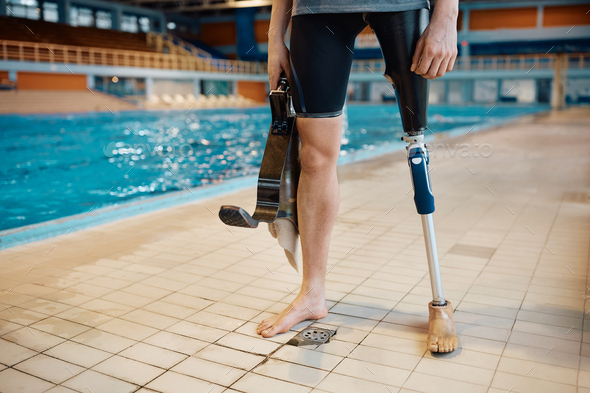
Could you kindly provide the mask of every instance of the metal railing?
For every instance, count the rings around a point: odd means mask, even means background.
[[[505,70],[525,70],[554,69],[557,55],[551,54],[545,55],[505,55],[473,56],[457,57],[453,70],[464,71]],[[357,73],[368,73],[383,74],[385,70],[385,65],[383,59],[377,60],[357,60],[353,61],[352,72]],[[575,54],[565,54],[568,69],[585,69],[590,68],[590,53],[577,53]]]
[[[110,66],[131,67],[177,70],[246,74],[267,74],[267,63],[209,58],[205,58],[192,54],[187,50],[169,54],[140,51],[74,46],[3,40],[0,43],[0,60],[26,61],[65,64]],[[553,69],[558,55],[511,55],[509,56],[480,56],[458,57],[453,70],[464,71],[503,70],[527,70]],[[352,73],[365,73],[384,74],[385,66],[383,59],[377,60],[353,60]],[[590,53],[564,54],[567,69],[590,69]]]
[[[30,61],[38,63],[87,65],[132,67],[177,70],[247,74],[266,74],[268,64],[264,63],[219,59],[207,59],[186,54],[169,54],[140,51],[74,46],[4,40],[0,42],[0,60]]]

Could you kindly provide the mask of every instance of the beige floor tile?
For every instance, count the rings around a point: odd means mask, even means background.
[[[426,393],[454,393],[458,392],[483,393],[487,392],[487,387],[464,382],[421,373],[417,372],[413,372],[404,385],[404,388]]]
[[[297,364],[274,359],[269,359],[268,361],[256,367],[253,372],[263,375],[306,386],[313,387],[320,383],[323,378],[328,375],[328,372],[314,368],[302,366]]]
[[[32,323],[36,322],[47,317],[47,315],[27,310],[17,307],[2,307],[0,310],[0,316],[3,320],[15,323],[22,325],[28,325]]]
[[[171,293],[171,291],[139,283],[135,283],[127,287],[121,289],[122,292],[131,293],[140,296],[147,297],[153,300],[161,299]]]
[[[214,303],[213,301],[202,299],[192,296],[187,295],[180,293],[173,293],[161,299],[161,301],[193,309],[198,310],[204,309]]]
[[[7,333],[18,329],[22,327],[21,325],[3,320],[0,319],[0,336],[1,336]]]
[[[73,306],[77,306],[88,301],[92,300],[92,297],[72,292],[65,290],[60,290],[46,295],[42,297],[45,299],[65,304]]]
[[[579,360],[579,355],[560,351],[557,347],[550,350],[539,348],[508,343],[504,351],[503,356],[523,360],[534,360],[542,363],[569,368],[577,368]]]
[[[91,327],[83,325],[63,319],[54,317],[50,317],[30,325],[33,328],[43,331],[47,333],[67,339],[75,336],[92,328]]]
[[[558,383],[531,377],[530,376],[520,376],[499,371],[497,371],[495,375],[491,386],[495,388],[508,390],[512,388],[514,392],[528,392],[532,391],[541,393],[548,392],[576,393],[577,389],[575,385],[567,385],[562,383]]]
[[[293,393],[306,393],[311,391],[310,387],[287,382],[279,379],[271,378],[261,375],[253,373],[248,373],[234,384],[232,387],[242,392],[249,393],[270,392]]]
[[[111,333],[115,335],[138,341],[140,341],[158,332],[159,330],[122,319],[115,318],[107,322],[96,327],[99,330]]]
[[[119,353],[120,356],[162,368],[167,369],[177,364],[187,357],[188,355],[178,353],[154,346],[143,343],[138,343]]]
[[[129,312],[133,310],[133,308],[129,306],[108,301],[101,299],[95,299],[88,302],[80,305],[80,308],[110,316],[114,317],[118,317]]]
[[[327,325],[339,326],[343,326],[354,329],[366,331],[370,331],[378,324],[377,320],[368,319],[332,313],[328,313],[326,317],[318,321]]]
[[[372,308],[364,304],[352,304],[340,303],[330,309],[330,313],[340,314],[367,319],[380,320],[384,318],[387,314],[391,308],[385,309]]]
[[[64,361],[40,354],[14,366],[16,369],[38,377],[56,384],[59,384],[75,375],[79,374],[85,370],[84,368]]]
[[[63,386],[56,386],[46,391],[46,393],[75,393],[75,391],[71,389],[67,388]]]
[[[138,309],[131,312],[120,317],[120,319],[133,322],[150,327],[160,330],[165,329],[170,326],[171,326],[180,321],[179,319],[174,318],[155,313],[142,309]]]
[[[35,351],[40,352],[44,350],[48,347],[54,346],[64,341],[64,339],[58,337],[33,328],[26,327],[11,332],[1,337],[5,340],[10,341],[26,347]]]
[[[162,331],[144,340],[145,343],[153,345],[162,348],[185,354],[190,356],[194,354],[207,346],[209,344],[204,341],[194,339],[173,333]]]
[[[17,306],[37,299],[36,297],[15,292],[11,291],[12,287],[2,290],[3,294],[0,302],[2,305],[2,309],[6,306],[12,307],[13,306]],[[50,296],[53,294],[49,294],[46,296]]]
[[[300,365],[316,368],[327,371],[331,371],[342,361],[342,357],[333,355],[326,353],[312,350],[316,347],[315,346],[301,347],[297,347],[290,345],[285,345],[272,355],[272,357],[281,360],[288,362],[296,363]],[[329,345],[330,343],[323,345]]]
[[[488,339],[502,342],[506,341],[511,331],[507,328],[498,328],[481,325],[466,324],[460,322],[456,322],[456,330],[460,338],[464,336],[468,336],[477,338]]]
[[[19,345],[11,341],[0,339],[0,363],[11,366],[24,360],[34,356],[38,353],[25,347]]]
[[[92,329],[73,338],[72,341],[105,351],[113,353],[119,352],[135,344],[136,341],[106,332],[95,329]]]
[[[231,348],[253,353],[254,354],[267,355],[279,347],[280,344],[270,341],[265,340],[260,338],[256,338],[241,334],[235,333],[229,333],[219,340],[217,344]]]
[[[24,284],[16,285],[12,290],[17,293],[23,294],[36,297],[41,297],[48,294],[56,291],[57,289],[29,283]]]
[[[224,303],[232,304],[236,306],[249,308],[261,311],[265,310],[272,306],[276,303],[275,301],[249,296],[244,295],[235,293],[236,294],[231,294],[222,299]]]
[[[514,325],[513,330],[517,332],[523,332],[522,336],[528,333],[535,336],[545,336],[543,337],[538,337],[540,341],[545,342],[551,340],[547,337],[559,339],[563,341],[568,340],[574,343],[580,343],[582,333],[580,329],[573,328],[574,324],[568,328],[540,323],[517,320]]]
[[[211,343],[217,341],[228,333],[228,331],[214,328],[185,321],[181,321],[176,324],[169,327],[165,330],[167,331],[181,335],[194,338]]]
[[[147,297],[141,296],[126,292],[120,291],[116,291],[108,294],[102,297],[102,299],[116,303],[122,304],[134,308],[140,308],[152,302],[153,300]]]
[[[187,321],[207,326],[225,330],[232,331],[243,325],[245,321],[217,314],[215,314],[205,311],[200,311],[195,314],[191,316],[186,319]]]
[[[95,285],[88,284],[86,282],[78,283],[67,288],[68,292],[73,292],[82,295],[88,296],[92,298],[97,298],[105,295],[113,291],[113,289]]]
[[[374,363],[386,366],[412,371],[421,359],[421,356],[388,350],[366,346],[362,344],[355,347],[348,356],[349,358],[365,362]]]
[[[221,290],[208,287],[201,285],[200,281],[193,285],[190,285],[177,292],[180,293],[195,297],[213,301],[217,301],[221,300],[227,296],[231,294],[231,292]]]
[[[174,318],[179,319],[184,319],[197,312],[195,309],[161,301],[159,300],[147,305],[148,306],[143,307],[144,310]]]
[[[580,351],[580,341],[566,340],[560,338],[562,337],[568,337],[562,333],[561,335],[556,332],[552,337],[548,337],[545,335],[532,334],[516,330],[516,324],[515,329],[511,334],[508,342],[514,344],[530,346],[548,350],[553,347],[558,348],[560,351],[574,354],[578,354]],[[573,329],[570,333],[576,334]],[[576,336],[581,337],[579,333]],[[546,324],[541,326],[547,326]]]
[[[486,353],[472,351],[461,348],[460,349],[451,353],[441,354],[433,354],[429,351],[425,352],[424,358],[436,359],[440,359],[446,362],[454,363],[486,369],[490,370],[494,370],[499,362],[500,356]]]
[[[476,337],[465,335],[460,335],[460,347],[466,350],[487,353],[493,355],[501,355],[505,345],[505,342],[501,341],[492,340]]]
[[[456,363],[448,362],[442,359],[423,358],[415,369],[414,371],[421,373],[444,378],[456,380],[478,385],[489,386],[494,374],[494,370],[484,369],[477,367],[468,366]]]
[[[69,305],[39,298],[22,304],[21,303],[20,307],[36,312],[48,315],[54,315],[64,311],[72,306]]]
[[[199,358],[191,357],[184,360],[179,364],[172,368],[171,371],[191,376],[220,385],[228,387],[244,375],[246,371],[230,366],[224,365]]]
[[[144,385],[158,377],[160,375],[166,371],[162,368],[156,367],[127,358],[116,355],[93,367],[93,370],[137,385]]]
[[[497,371],[523,376],[555,382],[574,385],[576,384],[577,374],[577,369],[573,368],[566,368],[553,365],[549,365],[528,360],[522,360],[505,357],[502,357],[498,365]]]
[[[212,344],[193,355],[198,358],[204,359],[218,363],[245,370],[250,370],[264,360],[265,357],[243,351],[237,350],[214,344]]]
[[[350,358],[346,358],[332,371],[336,373],[381,383],[390,386],[394,386],[401,387],[410,374],[410,371],[404,369],[391,367],[373,363],[371,364],[367,362]]]
[[[88,370],[63,383],[63,385],[79,392],[91,390],[93,392],[97,392],[106,391],[112,393],[129,393],[134,392],[137,388],[137,386],[91,370]]]
[[[50,356],[72,363],[88,368],[93,366],[112,356],[112,354],[104,351],[70,341],[66,341],[61,344],[49,349],[44,352],[45,355]]]
[[[218,302],[203,310],[212,313],[230,317],[247,321],[256,316],[261,311],[248,308],[220,302]]]
[[[149,389],[153,389],[158,392],[167,393],[203,392],[218,393],[222,392],[224,388],[220,386],[211,384],[211,383],[188,376],[169,371],[168,371],[145,386]]]
[[[189,284],[178,281],[155,276],[149,277],[139,283],[152,286],[170,291],[178,291],[187,286]]]
[[[324,391],[334,393],[347,393],[370,392],[389,392],[396,393],[400,391],[398,387],[384,385],[371,381],[334,373],[330,373],[317,387],[318,391]]]
[[[10,368],[0,371],[0,385],[3,393],[15,393],[19,392],[34,393],[40,393],[45,391],[54,386],[53,384],[35,377]]]
[[[97,312],[75,307],[74,307],[56,315],[57,318],[59,318],[87,326],[94,327],[103,323],[113,318],[113,317],[108,315]]]
[[[426,350],[426,341],[418,341],[372,333],[363,340],[362,345],[384,349],[392,351],[406,353],[411,355],[422,356]]]

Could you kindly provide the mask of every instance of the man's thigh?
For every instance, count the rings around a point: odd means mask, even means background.
[[[355,37],[367,26],[360,13],[344,13],[340,14],[319,14],[299,15],[292,18],[290,45],[291,81],[293,100],[293,104],[298,117],[334,117],[340,115],[345,101],[353,55]]]

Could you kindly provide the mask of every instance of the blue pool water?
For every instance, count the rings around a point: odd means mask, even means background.
[[[270,110],[266,108],[242,109],[194,110],[187,114],[183,111],[132,111],[113,114],[105,113],[42,115],[0,115],[1,154],[0,179],[0,230],[28,225],[156,195],[258,173],[270,121]],[[398,142],[402,133],[399,113],[395,105],[348,105],[349,128],[340,154],[347,155]],[[454,128],[479,124],[493,119],[541,111],[546,107],[494,107],[475,106],[465,107],[431,106],[429,110],[429,128],[434,132],[443,132]]]

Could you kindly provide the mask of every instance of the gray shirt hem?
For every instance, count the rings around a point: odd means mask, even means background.
[[[375,4],[376,5],[359,3],[360,4],[351,4],[335,6],[332,4],[307,6],[299,4],[296,4],[292,11],[292,16],[311,14],[340,13],[382,12],[396,12],[414,10],[424,8],[430,9],[430,5],[428,0],[414,0],[414,1],[403,3]]]

